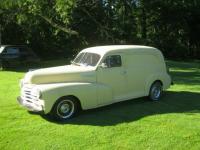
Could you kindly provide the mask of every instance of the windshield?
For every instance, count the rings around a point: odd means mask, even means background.
[[[100,58],[100,55],[94,53],[82,52],[84,53],[79,53],[72,63],[73,64],[77,65],[92,66],[96,66],[96,65],[98,62]]]

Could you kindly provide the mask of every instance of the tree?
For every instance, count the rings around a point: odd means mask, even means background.
[[[44,56],[56,53],[56,55],[72,55],[82,48],[95,45],[116,44],[141,44],[154,46],[160,48],[167,57],[174,58],[200,58],[200,22],[200,1],[196,0],[178,0],[174,1],[170,0],[165,1],[157,0],[153,0],[149,1],[145,0],[42,0],[17,0],[13,1],[9,0],[0,0],[0,21],[2,38],[2,42],[8,44],[28,44],[36,50],[39,53]]]

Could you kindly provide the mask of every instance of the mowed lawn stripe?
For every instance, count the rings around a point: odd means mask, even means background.
[[[200,80],[199,63],[167,61],[171,73],[175,83],[163,96],[162,100],[158,102],[152,102],[145,98],[141,98],[115,104],[100,108],[81,112],[79,116],[70,120],[64,124],[52,121],[46,117],[34,113],[30,113],[18,105],[16,98],[20,93],[19,88],[19,81],[24,75],[26,69],[10,71],[0,71],[0,149],[12,150],[17,149],[21,150],[26,149],[112,149],[178,149],[182,150],[195,149],[200,149]],[[65,64],[64,61],[52,61],[43,63],[47,66]]]

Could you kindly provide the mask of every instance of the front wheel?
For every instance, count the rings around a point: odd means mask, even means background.
[[[151,85],[151,87],[149,93],[149,98],[154,101],[156,101],[160,100],[162,94],[163,88],[161,82],[157,81],[155,82]]]
[[[51,114],[56,120],[65,121],[69,119],[70,118],[71,118],[77,113],[78,109],[78,101],[72,97],[66,97],[62,98],[56,102],[52,110]]]

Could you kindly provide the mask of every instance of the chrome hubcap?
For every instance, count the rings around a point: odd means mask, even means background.
[[[63,104],[60,109],[61,112],[63,113],[67,113],[70,109],[70,108],[69,104]]]
[[[162,89],[162,85],[159,83],[155,83],[154,85],[153,83],[153,87],[152,85],[150,96],[152,100],[159,100],[159,99],[161,95]]]
[[[74,112],[74,103],[70,100],[64,100],[60,102],[57,107],[57,114],[62,118],[69,118]]]
[[[156,99],[160,97],[161,90],[160,87],[154,87],[152,90],[152,94],[155,99],[156,97]]]

